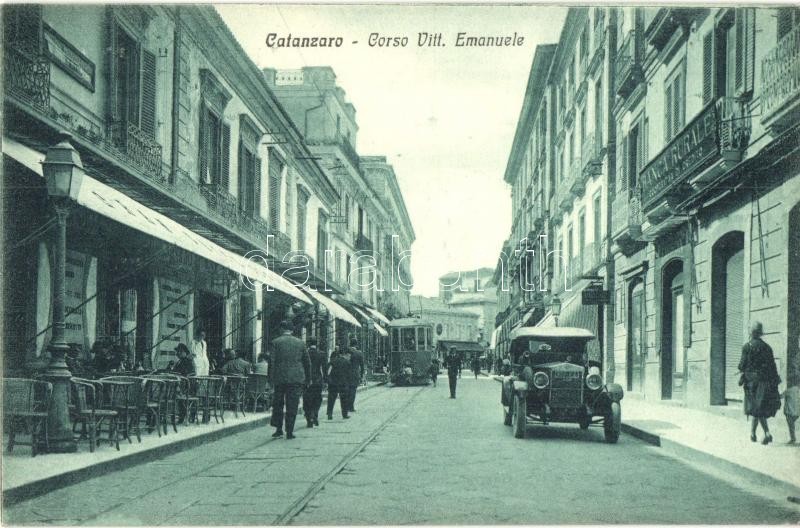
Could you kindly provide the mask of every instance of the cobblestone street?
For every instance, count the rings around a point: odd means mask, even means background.
[[[499,385],[489,378],[472,379],[464,374],[456,400],[449,400],[445,377],[436,388],[375,388],[358,395],[354,418],[346,421],[337,416],[313,430],[298,428],[296,441],[271,440],[268,428],[243,433],[153,462],[77,484],[7,508],[4,522],[13,524],[172,525],[346,524],[651,523],[731,523],[800,522],[800,510],[788,502],[780,504],[702,472],[624,434],[617,445],[604,444],[601,429],[582,432],[575,426],[529,427],[526,440],[515,440],[500,418]]]

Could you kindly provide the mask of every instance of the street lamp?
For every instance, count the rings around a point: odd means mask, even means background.
[[[560,299],[556,293],[552,299],[550,309],[551,307],[551,312],[554,318],[556,328],[558,325],[558,319],[560,315],[561,311],[562,304]]]
[[[65,340],[65,272],[66,250],[66,226],[72,200],[76,200],[84,175],[83,166],[78,152],[70,143],[71,135],[62,133],[58,144],[49,148],[42,164],[42,169],[46,182],[49,197],[54,209],[57,228],[54,242],[53,309],[52,337],[47,349],[51,357],[42,377],[53,384],[52,402],[48,413],[48,452],[75,452],[77,448],[70,422],[67,403],[70,387],[71,374],[65,362],[65,355],[69,348]]]

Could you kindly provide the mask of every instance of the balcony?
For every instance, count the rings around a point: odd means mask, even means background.
[[[581,162],[584,178],[588,179],[600,174],[602,171],[602,152],[601,145],[594,134],[590,134],[585,136],[582,143]]]
[[[574,121],[575,113],[575,108],[574,104],[569,104],[568,108],[564,114],[563,125],[562,131],[571,128]]]
[[[781,39],[775,47],[766,54],[761,63],[761,82],[760,89],[761,97],[762,123],[773,132],[777,133],[797,122],[799,110],[800,92],[800,24]]]
[[[615,83],[615,91],[618,96],[625,98],[643,81],[643,75],[641,64],[642,55],[640,41],[640,36],[638,30],[631,30],[624,39],[622,45],[619,49],[614,65]]]
[[[630,193],[625,191],[619,192],[612,202],[612,215],[611,238],[614,243],[621,252],[627,255],[632,254],[639,247],[643,245],[640,241],[642,230],[641,209],[638,189]]]
[[[357,252],[363,255],[367,255],[374,256],[374,249],[373,242],[368,238],[362,234],[357,234],[355,241],[355,248]]]
[[[122,121],[111,121],[108,126],[111,143],[121,157],[139,169],[150,178],[160,182],[165,180],[162,171],[162,146],[133,124]]]
[[[569,192],[573,194],[575,197],[579,197],[584,193],[586,181],[580,160],[576,158],[572,160],[569,170]]]
[[[554,203],[561,211],[566,212],[570,211],[573,205],[574,197],[570,190],[571,181],[567,177],[558,184],[554,198]],[[554,220],[558,220],[558,214]]]
[[[48,111],[50,104],[50,62],[42,56],[34,56],[20,50],[10,47],[5,50],[4,63],[4,71],[5,91],[10,94],[41,111]]]
[[[644,36],[646,42],[657,50],[661,51],[679,28],[687,29],[693,17],[699,14],[701,10],[696,8],[661,8],[645,31]]]
[[[587,92],[587,82],[585,79],[580,82],[576,94],[576,105],[580,106],[583,101],[585,100]]]

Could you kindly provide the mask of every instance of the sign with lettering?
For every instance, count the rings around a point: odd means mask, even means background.
[[[582,292],[582,298],[581,300],[583,305],[600,305],[611,304],[611,291],[602,289],[602,286],[588,286]]]
[[[88,264],[87,255],[69,250],[66,255],[65,276],[65,297],[64,301],[65,315],[65,342],[84,345],[84,312],[85,306],[81,306],[85,299],[86,271]]]
[[[683,129],[657,157],[644,168],[639,177],[639,185],[641,189],[643,210],[649,208],[654,202],[660,198],[672,187],[683,181],[691,174],[706,166],[709,161],[719,156],[717,136],[717,120],[715,103],[711,103]]]
[[[44,28],[44,40],[48,56],[52,61],[77,81],[94,93],[95,83],[95,67],[94,63],[53,29],[45,23]]]
[[[158,363],[157,367],[164,367],[169,360],[175,359],[174,349],[180,342],[188,345],[187,324],[190,318],[189,312],[191,295],[189,286],[173,281],[161,278],[159,282],[159,311],[161,311],[159,318],[159,332],[157,340],[161,342],[158,346],[158,352],[155,359]]]

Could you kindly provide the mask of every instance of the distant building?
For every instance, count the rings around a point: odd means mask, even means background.
[[[494,269],[487,267],[474,270],[451,272],[439,278],[439,299],[452,308],[470,312],[478,315],[479,334],[476,338],[487,344],[491,338],[497,311],[497,299],[496,286],[494,280]]]
[[[480,316],[470,311],[463,310],[452,307],[438,299],[416,295],[411,295],[410,300],[410,314],[419,315],[435,319],[434,331],[438,340],[477,342],[480,326]]]

